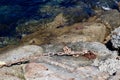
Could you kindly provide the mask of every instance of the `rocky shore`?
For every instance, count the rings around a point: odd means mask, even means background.
[[[40,7],[40,12],[46,13],[46,11],[50,13],[47,14],[52,14],[53,12],[57,12],[53,16],[49,21],[45,23],[41,23],[41,21],[39,20],[33,20],[20,24],[15,28],[17,33],[22,36],[8,37],[0,37],[0,80],[120,80],[120,24],[120,20],[119,3],[117,7],[118,8],[112,7],[110,7],[114,4],[109,5],[109,7],[106,8],[103,3],[105,1],[106,3],[106,0],[100,0],[100,2],[98,6],[94,4],[93,3],[92,1],[87,3],[86,4],[86,0],[81,0],[77,5],[81,4],[83,6],[78,6],[70,7],[66,4],[68,4],[72,5],[77,4],[77,0],[73,0],[72,2],[68,0],[63,0],[56,2],[63,6],[67,5],[66,8],[61,7],[61,9],[57,10],[58,6],[54,6],[53,9],[49,6],[52,5],[46,0],[42,0],[39,2],[39,0],[38,1],[39,3],[49,3],[49,5],[45,5],[43,9],[41,8]],[[84,11],[84,9],[89,9],[92,11],[88,12]],[[114,0],[110,0],[112,1],[105,4],[107,5],[107,4],[112,2]],[[54,10],[56,11],[51,12],[50,9]],[[90,6],[85,5],[90,3]],[[41,13],[42,15],[40,16],[42,16],[46,15]],[[119,2],[119,1],[115,0],[118,2],[114,3],[115,4]],[[93,9],[93,6],[97,6]],[[60,11],[63,10],[63,12]],[[101,7],[99,6],[102,5]]]
[[[119,24],[119,20],[118,22],[119,17],[116,16],[119,16],[118,11],[120,11],[120,7],[119,2],[120,0],[109,0],[111,1],[105,0],[91,0],[93,1],[87,0],[79,0],[81,1],[73,0],[74,1],[68,0],[52,0],[54,1],[46,0],[24,0],[18,1],[20,0],[16,0],[8,1],[10,0],[5,1],[1,0],[0,3],[0,24],[0,48],[4,47],[8,45],[13,45],[18,43],[20,39],[24,36],[32,33],[37,31],[42,26],[47,24],[48,23],[53,21],[56,16],[62,13],[65,18],[67,20],[65,24],[62,24],[62,26],[71,25],[75,23],[83,22],[90,18],[90,17],[96,16],[94,15],[100,16],[102,11],[105,12],[103,11],[113,10],[113,9],[117,10],[116,13],[115,11],[107,12],[102,16],[101,17],[104,22],[104,23],[109,22],[109,24],[115,27],[117,27]],[[113,15],[109,15],[109,13],[112,13],[114,14]],[[108,16],[113,16],[111,19],[109,19],[110,17]],[[114,13],[112,12],[115,12],[115,15]],[[113,21],[112,19],[114,17]],[[117,20],[115,21],[114,19],[115,19]],[[93,17],[95,18],[97,17]]]
[[[9,49],[5,48],[6,49],[1,50],[0,59],[0,80],[54,80],[106,80],[118,80],[120,79],[119,74],[120,76],[120,56],[119,58],[120,52],[120,26],[120,21],[119,23],[120,17],[120,13],[116,10],[109,10],[111,11],[106,11],[99,14],[103,14],[101,15],[97,15],[92,17],[88,19],[84,22],[75,23],[70,25],[66,25],[66,19],[63,14],[59,14],[54,20],[55,21],[46,24],[39,27],[39,30],[37,30],[39,25],[36,28],[36,32],[33,33],[28,35],[23,36],[23,37],[20,42],[20,45],[17,46],[12,48],[12,46],[8,46]],[[116,16],[117,14],[117,18],[115,18]],[[110,16],[112,17],[107,17]]]

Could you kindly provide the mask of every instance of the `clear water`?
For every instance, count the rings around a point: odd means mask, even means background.
[[[46,11],[41,12],[40,10],[44,8],[41,7],[48,5],[53,6],[51,7],[57,6],[58,8],[62,7],[66,8],[68,7],[79,6],[79,2],[81,1],[81,2],[85,3],[88,8],[92,8],[96,6],[102,6],[106,7],[115,8],[117,9],[117,5],[116,4],[119,0],[0,0],[0,37],[3,36],[15,36],[17,34],[15,30],[15,27],[20,24],[25,22],[31,20],[31,19],[36,20],[44,19],[53,17],[58,13],[56,12],[50,12],[50,13]],[[87,11],[89,15],[89,13],[91,11]],[[90,9],[85,9],[88,10]]]

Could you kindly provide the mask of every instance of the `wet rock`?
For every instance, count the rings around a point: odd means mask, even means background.
[[[116,0],[108,0],[110,1],[106,0],[98,0],[98,3],[97,1],[96,6],[102,8],[104,10],[108,10],[115,9],[119,10],[117,2],[118,4],[118,1]]]
[[[64,26],[66,19],[65,20],[63,16],[62,18],[62,14],[58,15],[55,19],[56,20],[52,22],[47,24],[46,27],[47,28],[43,28],[42,26],[41,30],[35,32],[35,33],[28,35],[24,37],[23,38],[21,41],[23,43],[29,43],[27,44],[31,43],[31,40],[36,40],[35,43],[36,44],[40,45],[52,43],[59,43],[63,42],[65,43],[70,42],[75,43],[73,42],[86,41],[92,42],[94,41],[103,42],[106,36],[106,26],[104,24],[91,22],[92,23],[88,22],[82,23],[77,23],[73,25],[69,26],[65,25]]]
[[[7,66],[8,64],[8,66],[18,62],[23,62],[21,61],[25,62],[23,61],[28,61],[30,56],[35,56],[43,53],[43,49],[41,47],[33,45],[29,45],[27,46],[23,46],[16,48],[16,49],[5,52],[2,54],[0,54],[1,56],[0,55],[0,60],[1,62],[5,62],[6,64]],[[4,65],[0,65],[0,66],[4,66]]]
[[[71,28],[69,32],[70,33],[66,33],[62,35],[57,37],[56,42],[74,42],[72,43],[82,41],[84,42],[85,41],[89,41],[93,42],[94,41],[103,42],[105,38],[106,34],[106,29],[105,25],[104,25],[100,23],[81,23],[83,24],[78,23],[76,24],[75,24],[69,27],[71,27]]]
[[[63,14],[67,20],[67,23],[70,24],[76,23],[84,21],[90,17],[90,16],[94,15],[94,11],[91,10],[93,9],[90,9],[87,5],[82,2],[79,3],[81,3],[80,6],[74,7],[69,7],[64,10]]]
[[[56,17],[55,17],[53,21],[47,24],[46,25],[46,26],[43,26],[46,27],[47,26],[48,28],[49,29],[56,28],[60,29],[58,28],[62,28],[68,24],[66,24],[67,18],[66,20],[64,15],[63,17],[63,13],[58,14]]]
[[[20,40],[18,38],[12,37],[0,37],[0,48],[2,48],[8,45],[17,45]]]
[[[26,22],[22,24],[23,23],[19,24],[16,28],[16,31],[18,34],[19,35],[23,36],[21,35],[25,34],[29,34],[34,32],[37,31],[40,26],[39,21],[35,20],[31,20],[31,21]],[[39,26],[38,27],[38,25],[39,25]]]
[[[61,3],[60,4],[64,6],[68,7],[72,5],[72,6],[79,5],[80,5],[80,2],[84,2],[84,4],[89,5],[90,8],[102,8],[104,10],[117,9],[118,11],[118,5],[116,4],[120,1],[118,0],[109,0],[111,1],[105,0],[91,0],[93,1],[85,0],[78,1],[76,0],[71,0],[73,1],[69,0],[61,0]]]
[[[104,80],[109,78],[109,74],[105,72],[100,72],[96,67],[90,66],[87,66],[83,67],[79,67],[77,73],[78,71],[78,73],[80,76],[81,77],[86,80],[90,80],[88,79],[95,80]],[[81,74],[81,73],[82,73],[83,74]],[[87,77],[84,77],[85,76]]]
[[[53,21],[54,18],[63,11],[62,9],[63,7],[56,3],[58,2],[56,1],[55,0],[56,4],[54,4],[54,0],[52,4],[52,1],[50,1],[45,5],[41,6],[38,11],[39,15],[40,14],[42,22],[43,21],[49,22]]]
[[[102,14],[100,18],[102,22],[111,27],[109,28],[112,30],[113,30],[118,27],[120,26],[120,20],[119,22],[120,18],[120,13],[116,10],[109,10],[111,11],[106,11]]]
[[[1,75],[3,76],[0,76],[1,78],[0,79],[3,80],[21,80],[21,79],[16,77],[16,76],[5,75]]]

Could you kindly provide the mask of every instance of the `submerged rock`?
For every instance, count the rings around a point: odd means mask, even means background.
[[[18,38],[10,37],[0,37],[0,48],[2,48],[8,45],[15,45],[19,44],[19,40],[20,41]]]
[[[57,43],[66,42],[64,43],[70,42],[75,43],[73,42],[86,41],[92,42],[96,41],[99,42],[103,42],[106,36],[107,30],[106,31],[106,26],[104,24],[96,22],[90,22],[78,23],[68,26],[70,25],[66,25],[66,19],[62,16],[64,15],[60,14],[54,19],[54,21],[49,23],[45,25],[42,26],[44,27],[39,28],[39,30],[34,33],[33,33],[29,35],[24,36],[21,41],[24,45],[25,43],[30,44],[35,44],[40,45],[52,43]]]
[[[78,67],[77,70],[70,72],[72,71],[68,71],[62,68],[57,66],[51,65],[44,63],[31,63],[27,65],[26,66],[24,70],[25,70],[25,79],[30,80],[39,80],[37,79],[42,80],[48,79],[51,80],[55,79],[56,80],[87,80],[94,79],[99,80],[103,79],[103,80],[108,78],[110,76],[106,73],[103,73],[99,72],[97,68],[95,67],[88,66],[84,67]],[[105,75],[102,75],[103,74]]]
[[[118,27],[120,26],[120,20],[119,22],[120,18],[120,13],[116,10],[109,10],[111,11],[106,11],[102,14],[100,18],[103,23],[111,27],[109,28],[112,30],[113,30]]]
[[[90,7],[85,4],[86,3],[80,2],[81,4],[78,6],[74,7],[70,7],[66,8],[63,12],[64,17],[67,19],[67,23],[70,24],[76,23],[84,21],[90,17],[90,16],[94,15],[94,11],[90,8],[88,8]]]

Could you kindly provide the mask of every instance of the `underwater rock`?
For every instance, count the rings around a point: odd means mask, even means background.
[[[111,27],[109,28],[112,30],[113,30],[118,27],[120,26],[120,20],[119,22],[120,18],[120,13],[116,10],[109,10],[111,11],[106,11],[101,15],[100,20],[105,24]]]
[[[108,10],[115,9],[119,10],[118,3],[117,5],[118,1],[116,0],[108,0],[110,1],[106,0],[98,0],[98,2],[96,4],[97,7],[100,7],[104,10]]]
[[[17,38],[13,37],[0,37],[0,48],[2,48],[8,45],[15,45],[20,44],[17,42],[21,41]]]
[[[90,6],[88,6],[82,2],[81,1],[81,5],[77,6],[69,7],[64,9],[63,12],[64,17],[67,19],[67,23],[70,24],[71,24],[84,21],[90,17],[90,16],[94,15],[94,11],[90,8],[88,7]]]

